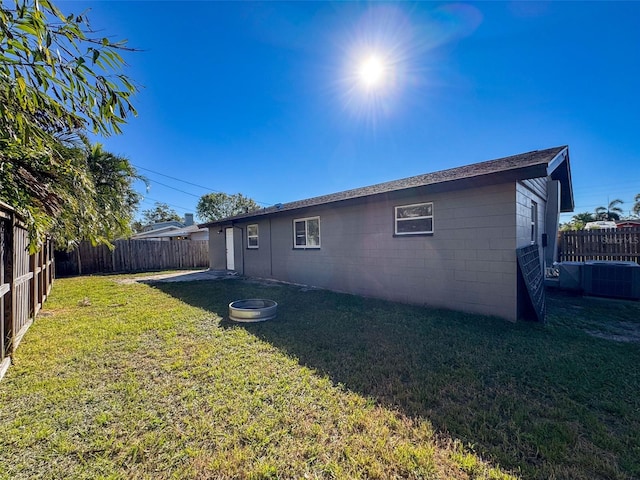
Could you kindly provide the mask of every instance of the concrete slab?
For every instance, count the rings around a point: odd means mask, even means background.
[[[151,274],[147,276],[134,277],[125,279],[118,281],[121,283],[132,283],[139,282],[143,283],[168,282],[183,282],[192,281],[217,280],[237,277],[238,273],[233,271],[223,270],[187,270],[183,271],[178,271],[160,274]]]

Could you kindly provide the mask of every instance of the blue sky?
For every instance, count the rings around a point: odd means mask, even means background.
[[[249,3],[134,1],[89,2],[76,1],[57,4],[66,12],[88,9],[93,27],[142,51],[128,55],[128,74],[143,87],[135,102],[139,115],[127,124],[122,135],[102,140],[108,150],[128,157],[152,183],[140,208],[151,208],[155,200],[169,203],[178,213],[193,212],[199,196],[209,191],[240,192],[264,204],[282,203],[538,149],[569,144],[577,212],[591,211],[617,197],[625,201],[624,210],[630,210],[634,195],[640,192],[640,35],[638,2],[442,3],[289,2]],[[379,88],[366,88],[358,78],[359,65],[373,53],[383,60],[384,76]],[[152,172],[162,173],[191,183],[180,182]]]

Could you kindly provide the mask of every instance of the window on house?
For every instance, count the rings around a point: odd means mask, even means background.
[[[294,248],[320,248],[320,217],[309,217],[311,218],[294,219]]]
[[[247,248],[253,249],[257,249],[259,246],[259,233],[258,235],[259,230],[257,224],[247,225]]]
[[[395,235],[433,234],[433,202],[425,203],[400,206],[395,206]]]
[[[531,204],[531,244],[535,244],[537,240],[538,230],[538,207],[536,202],[532,201]]]

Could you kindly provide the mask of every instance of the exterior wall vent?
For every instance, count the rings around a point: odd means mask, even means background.
[[[585,262],[582,268],[583,274],[583,288],[586,295],[600,296],[627,299],[640,300],[640,265],[634,262],[596,261],[590,262]]]

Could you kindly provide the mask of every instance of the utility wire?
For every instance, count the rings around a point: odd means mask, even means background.
[[[193,210],[192,208],[188,208],[169,203],[162,201],[149,197],[139,192],[137,193],[142,196],[142,202],[148,201],[152,201],[158,203],[163,203],[169,206],[183,210],[187,211]]]
[[[184,183],[200,188],[216,193],[225,193],[220,191],[219,191],[197,184],[168,175],[153,170],[133,164],[132,165],[136,168],[144,170],[164,177]]]
[[[150,172],[154,174],[158,175],[180,182],[206,190],[210,192],[217,193],[227,193],[221,191],[187,181],[179,178],[161,173],[132,163],[132,165],[136,168]],[[195,195],[161,183],[153,180],[155,182],[166,187],[170,188],[199,198],[200,196]],[[273,205],[272,203],[258,201],[254,200],[257,203],[268,206]]]
[[[199,198],[202,196],[185,191],[169,185],[159,182],[155,180],[151,180],[151,182],[174,190],[197,198]]]

